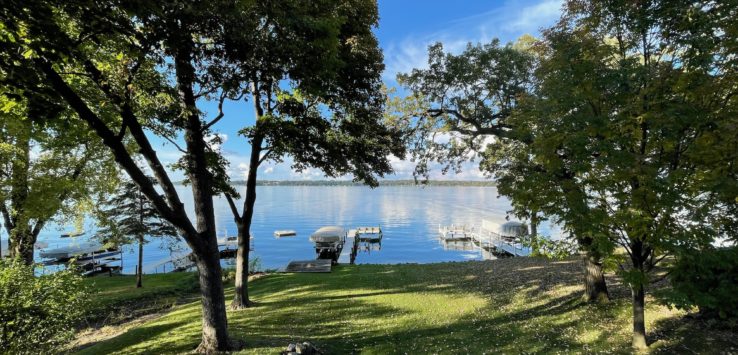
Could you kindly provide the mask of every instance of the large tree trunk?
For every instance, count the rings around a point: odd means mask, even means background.
[[[582,249],[582,255],[584,263],[585,279],[585,291],[583,298],[586,302],[599,303],[607,303],[610,299],[609,294],[602,269],[602,258],[596,252],[592,250],[592,240],[588,237],[580,237],[578,241]]]
[[[202,311],[202,339],[197,351],[203,353],[211,353],[219,351],[226,351],[231,350],[228,336],[225,300],[217,242],[213,239],[212,243],[207,243],[208,250],[196,254],[196,262],[199,273],[199,281],[201,293]]]
[[[32,230],[29,224],[31,223],[26,210],[26,205],[29,195],[29,188],[28,183],[29,179],[30,163],[31,133],[32,127],[28,119],[23,126],[23,129],[18,131],[17,140],[13,143],[20,153],[13,156],[11,167],[10,212],[9,245],[8,252],[10,258],[18,259],[23,261],[27,265],[33,264],[33,245],[35,241],[32,234]]]
[[[26,265],[32,265],[34,261],[33,255],[34,253],[33,245],[35,244],[35,239],[30,228],[26,225],[18,225],[10,232],[9,249],[9,257],[20,260]]]
[[[534,238],[536,238],[538,234],[537,229],[539,222],[540,224],[539,218],[536,212],[533,212],[531,216],[530,223],[530,235]]]
[[[143,270],[142,266],[143,258],[143,251],[144,237],[143,235],[139,235],[138,246],[138,257],[137,276],[136,287],[141,289],[142,285],[142,276]]]
[[[197,227],[193,226],[186,213],[173,184],[151,145],[130,106],[124,104],[121,116],[127,123],[127,127],[160,184],[164,193],[164,199],[138,166],[115,133],[89,108],[84,100],[71,88],[45,59],[37,58],[33,61],[37,67],[44,72],[49,83],[88,124],[111,150],[117,163],[126,171],[162,216],[178,228],[198,259],[203,302],[203,341],[198,350],[209,353],[229,350],[228,334],[220,266],[215,233],[214,212],[212,202],[212,190],[209,183],[210,175],[207,166],[202,128],[193,90],[194,72],[191,62],[191,38],[184,35],[185,49],[179,48],[175,56],[176,77],[180,96],[189,114],[186,118],[185,140],[187,144],[187,159],[189,174],[192,185]],[[96,81],[103,81],[91,63],[87,69]]]
[[[633,307],[633,333],[632,344],[633,348],[639,350],[647,348],[645,324],[645,295],[644,286],[641,284],[637,286],[631,286]]]
[[[631,283],[633,319],[633,326],[632,345],[635,350],[642,350],[647,348],[645,321],[645,295],[644,284],[645,278],[644,278]],[[643,237],[631,240],[630,246],[631,256],[630,254],[633,270],[644,274],[644,265],[650,252],[648,247],[643,243]]]
[[[194,250],[199,273],[202,301],[202,341],[197,350],[204,353],[232,350],[228,337],[224,290],[222,283],[219,252],[217,244],[213,199],[213,190],[206,152],[207,148],[203,131],[203,126],[196,104],[193,86],[195,82],[195,70],[192,64],[192,39],[187,33],[176,46],[174,58],[178,88],[182,102],[187,109],[184,138],[187,148],[188,174],[192,188],[196,221],[197,236],[190,236],[199,239],[199,247]]]
[[[234,297],[230,305],[231,309],[235,310],[249,307],[251,304],[248,293],[249,258],[250,248],[249,246],[250,242],[249,228],[243,224],[238,226],[238,246],[236,264],[236,272]]]
[[[248,291],[249,262],[250,244],[250,230],[256,198],[256,188],[257,172],[259,164],[263,139],[261,136],[257,135],[252,141],[252,148],[250,158],[250,166],[247,181],[243,215],[240,219],[242,221],[238,225],[238,247],[236,265],[235,291],[234,298],[231,304],[231,309],[237,309],[249,307],[251,302],[249,298]]]
[[[605,303],[609,301],[609,294],[602,269],[602,265],[599,258],[595,257],[590,253],[584,252],[583,255],[585,271],[585,292],[584,297],[585,301],[595,303]]]

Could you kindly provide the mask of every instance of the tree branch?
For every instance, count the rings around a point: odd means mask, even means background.
[[[268,157],[272,152],[272,150],[270,149],[265,152],[262,157],[258,160],[257,167],[261,165],[264,161],[268,159]]]
[[[185,235],[197,235],[197,232],[184,211],[183,206],[176,195],[173,185],[162,166],[159,162],[154,151],[148,143],[142,130],[131,129],[132,133],[139,143],[143,155],[147,158],[172,205],[171,207],[158,193],[151,182],[136,164],[122,143],[103,121],[90,109],[81,97],[64,81],[47,61],[41,58],[36,58],[32,61],[45,75],[49,84],[59,93],[98,136],[102,139],[104,144],[110,148],[116,160],[154,205],[159,213],[168,221],[184,232]],[[121,112],[125,120],[127,115],[133,112]]]
[[[239,223],[241,223],[241,217],[239,212],[232,197],[229,193],[224,193],[225,197],[228,203],[235,220]]]
[[[166,140],[172,144],[181,152],[185,154],[187,154],[186,150],[185,150],[178,145],[174,140],[169,137],[165,136],[167,135],[162,135],[162,137],[166,139]]]

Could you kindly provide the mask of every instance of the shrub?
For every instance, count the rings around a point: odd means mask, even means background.
[[[71,270],[67,270],[39,277],[34,276],[34,268],[16,261],[0,260],[0,353],[25,354],[52,353],[73,337],[75,327],[85,315],[86,303],[85,301],[89,294],[88,288],[83,283],[83,277]]]
[[[703,315],[712,317],[729,318],[738,317],[738,247],[732,247],[697,251],[690,251],[679,256],[674,265],[670,277],[673,288],[666,295],[667,301],[678,308],[687,309],[697,306]]]

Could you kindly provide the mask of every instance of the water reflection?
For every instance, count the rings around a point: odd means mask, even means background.
[[[506,199],[498,197],[495,187],[382,187],[371,189],[367,187],[259,186],[257,190],[257,201],[251,230],[254,237],[252,258],[259,258],[262,267],[271,269],[283,267],[291,260],[314,259],[314,247],[307,237],[321,226],[338,225],[348,230],[361,226],[381,226],[384,235],[380,243],[360,244],[361,251],[356,259],[356,263],[391,263],[456,261],[488,258],[483,251],[472,252],[468,243],[437,243],[438,225],[456,224],[479,225],[483,219],[504,223],[506,212],[512,208]],[[146,244],[144,255],[144,270],[148,269],[171,257],[166,242],[153,238],[151,243]],[[236,227],[227,202],[221,198],[215,198],[215,210],[219,234],[235,234]],[[52,245],[66,242],[58,238],[63,228],[48,226],[39,238]],[[137,262],[133,247],[125,247],[124,252],[124,272],[132,273]],[[194,217],[191,189],[180,186],[178,191],[190,217]],[[287,238],[273,238],[274,230],[294,229],[298,236]],[[544,235],[556,230],[544,223],[538,230]],[[85,227],[89,235],[94,233],[94,223],[86,220]]]

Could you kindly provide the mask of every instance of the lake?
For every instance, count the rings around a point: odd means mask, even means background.
[[[418,187],[410,186],[389,186],[372,189],[360,186],[258,186],[257,201],[251,230],[254,237],[252,257],[258,257],[262,268],[274,269],[282,267],[292,260],[315,259],[315,253],[308,236],[321,226],[336,225],[349,229],[361,226],[381,226],[384,236],[381,245],[359,253],[355,263],[423,263],[453,261],[478,260],[491,257],[474,250],[445,250],[438,238],[438,225],[459,224],[480,225],[483,218],[498,223],[505,223],[506,212],[512,207],[507,199],[498,197],[495,187],[439,186]],[[151,238],[144,251],[144,272],[153,272],[157,265],[170,259],[170,244],[158,238]],[[235,235],[236,227],[225,199],[215,198],[215,210],[219,235]],[[73,238],[59,238],[60,233],[73,231],[72,226],[60,227],[52,224],[40,233],[39,240],[53,248],[76,242]],[[132,245],[124,248],[123,263],[125,273],[134,273],[137,256]],[[189,188],[181,186],[177,190],[192,217],[192,194]],[[556,237],[561,233],[557,227],[545,224],[539,227],[540,234]],[[292,228],[298,236],[274,238],[273,231]],[[81,241],[95,233],[94,221],[88,219],[85,224],[86,235],[75,239]],[[186,252],[186,245],[178,243],[179,253]],[[226,267],[233,262],[224,261]]]

